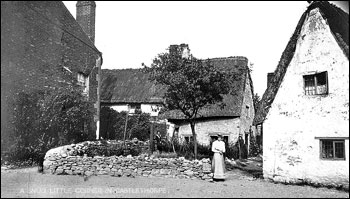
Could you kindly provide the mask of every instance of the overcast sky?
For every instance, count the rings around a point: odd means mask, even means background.
[[[102,69],[142,68],[142,62],[149,66],[158,53],[166,52],[169,45],[185,43],[189,45],[191,52],[195,57],[203,59],[219,57],[244,56],[254,64],[252,75],[254,87],[254,92],[262,96],[266,88],[267,73],[275,70],[282,53],[291,37],[302,14],[307,9],[308,1],[283,1],[279,2],[275,1],[268,2],[264,1],[259,2],[247,1],[242,2],[236,1],[205,1],[201,2],[195,1],[162,1],[153,2],[141,1],[96,1],[96,22],[95,45],[103,54],[103,62]],[[74,17],[76,16],[76,1],[63,1]]]

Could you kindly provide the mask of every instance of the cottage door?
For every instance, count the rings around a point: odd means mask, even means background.
[[[249,134],[247,133],[245,133],[245,145],[247,153],[248,153],[249,149]]]

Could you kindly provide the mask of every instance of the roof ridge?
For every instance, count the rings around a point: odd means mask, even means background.
[[[208,60],[206,59],[213,60],[247,60],[248,62],[248,58],[244,56],[231,56],[227,57],[218,57],[212,58],[200,59],[203,60]]]
[[[107,69],[103,69],[101,70],[108,71],[115,71],[130,70],[141,70],[144,68],[130,68],[116,69],[111,69],[105,68]]]

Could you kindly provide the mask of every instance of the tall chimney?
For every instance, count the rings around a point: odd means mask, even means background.
[[[169,50],[169,54],[176,54],[180,55],[184,58],[189,58],[190,56],[190,50],[188,44],[183,44],[185,43],[178,45],[170,45]]]
[[[174,55],[172,54],[177,54],[178,52],[179,46],[177,45],[170,45],[169,48],[169,54]]]
[[[78,1],[76,5],[76,11],[77,11],[76,15],[76,19],[77,21],[93,43],[94,43],[95,39],[95,15],[96,5],[94,1]]]
[[[268,86],[272,83],[274,76],[274,72],[270,73],[268,73],[267,76],[267,87],[270,87]]]

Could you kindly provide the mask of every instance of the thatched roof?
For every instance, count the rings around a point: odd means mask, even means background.
[[[295,30],[282,55],[276,69],[274,73],[274,77],[271,83],[267,88],[258,106],[253,123],[254,125],[263,123],[273,102],[275,97],[282,82],[287,69],[294,55],[298,38],[305,20],[310,11],[318,7],[323,17],[327,22],[336,40],[346,56],[349,60],[349,15],[339,8],[325,1],[317,1],[312,3],[311,3],[307,9],[303,14],[300,19]]]
[[[129,103],[162,103],[163,99],[162,97],[165,89],[160,86],[156,85],[148,80],[148,74],[142,69],[129,69],[113,70],[103,69],[102,71],[101,102],[106,104]]]
[[[142,69],[128,69],[114,70],[102,69],[101,102],[105,104],[132,103],[163,103],[163,96],[166,90],[162,87],[148,80],[148,74]],[[199,112],[198,117],[225,117],[229,116],[231,117],[240,116],[242,107],[244,88],[244,84],[247,76],[248,68],[248,59],[244,57],[238,57],[216,58],[210,59],[211,63],[216,67],[224,71],[236,74],[238,78],[232,82],[232,87],[231,94],[225,96],[223,101],[226,105],[222,110],[218,105],[212,105],[203,109]],[[160,118],[173,119],[185,119],[184,115],[179,111],[168,111],[160,115]],[[251,79],[249,74],[248,76],[251,83]]]
[[[226,105],[222,110],[218,104],[211,105],[200,110],[196,118],[219,117],[233,117],[240,116],[241,114],[245,81],[247,76],[248,68],[247,63],[248,65],[248,59],[240,56],[235,56],[237,57],[217,58],[210,59],[211,63],[216,67],[226,72],[230,72],[237,75],[237,79],[231,82],[232,87],[231,94],[225,95],[223,101]],[[159,116],[161,119],[164,118],[172,120],[180,120],[185,119],[184,114],[179,110],[175,110],[171,111],[168,111]]]

